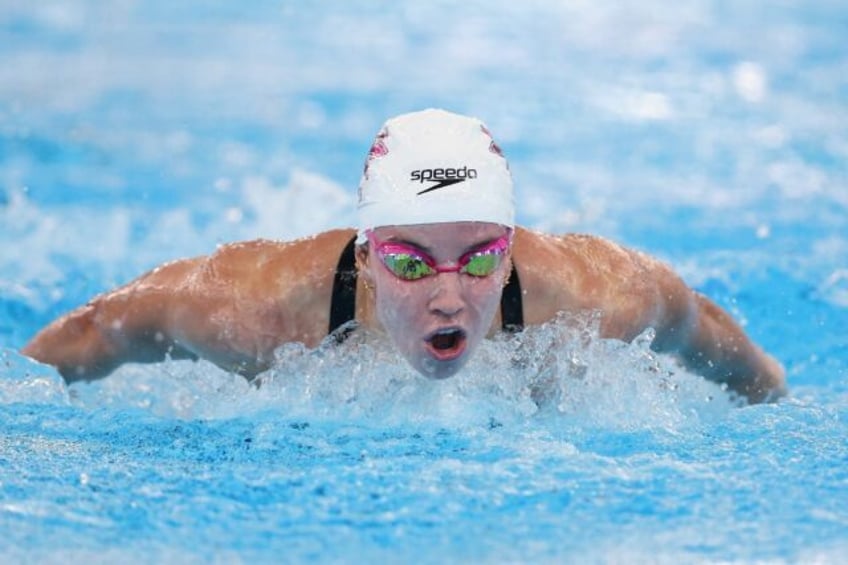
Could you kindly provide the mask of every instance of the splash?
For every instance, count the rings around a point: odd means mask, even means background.
[[[57,405],[67,405],[69,401],[68,391],[62,379],[54,369],[36,362],[10,349],[2,348],[0,352],[0,404],[23,403]]]
[[[53,369],[27,361],[18,354],[3,353],[7,365],[13,357],[12,379],[3,378],[2,401],[69,403],[85,408],[139,408],[170,419],[228,419],[271,411],[287,419],[347,421],[383,425],[430,424],[453,427],[519,425],[531,421],[613,430],[672,429],[724,417],[736,404],[722,388],[684,370],[675,360],[651,351],[653,331],[649,329],[630,343],[598,337],[598,315],[561,317],[547,324],[529,329],[519,335],[486,340],[464,370],[449,380],[428,380],[417,373],[380,337],[361,330],[340,346],[329,340],[314,350],[295,343],[278,348],[274,367],[250,382],[206,362],[170,361],[154,365],[126,365],[101,381],[74,384],[67,390]]]

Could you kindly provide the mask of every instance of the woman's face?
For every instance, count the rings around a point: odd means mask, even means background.
[[[508,228],[497,224],[476,222],[451,223],[380,227],[372,231],[367,256],[361,257],[362,276],[374,288],[377,318],[390,338],[411,365],[427,377],[439,379],[452,376],[463,366],[489,330],[500,303],[501,292],[510,268],[508,248],[498,267],[488,276],[474,276],[463,272],[449,271],[463,255],[483,248],[508,234]],[[408,247],[433,259],[443,272],[413,280],[400,279],[384,265],[378,253],[377,242],[386,250]]]

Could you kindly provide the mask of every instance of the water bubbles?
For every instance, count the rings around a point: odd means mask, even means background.
[[[431,425],[459,428],[492,429],[544,422],[544,426],[626,430],[651,428],[672,429],[724,416],[733,405],[727,393],[718,386],[683,370],[673,358],[656,354],[650,347],[656,333],[649,328],[629,343],[599,337],[599,316],[593,314],[584,316],[562,316],[550,323],[525,330],[522,334],[487,339],[462,371],[448,380],[430,380],[415,372],[381,336],[359,329],[340,345],[332,337],[315,350],[298,343],[285,344],[276,351],[274,367],[249,381],[206,362],[172,361],[151,365],[125,365],[104,380],[71,386],[73,402],[84,407],[120,406],[146,409],[160,416],[187,419],[218,419],[253,415],[270,410],[288,419],[343,421],[382,426]]]
[[[0,400],[0,404],[7,404],[14,403],[67,405],[69,401],[68,393],[63,380],[55,369],[32,360],[14,350],[3,348],[0,352]]]

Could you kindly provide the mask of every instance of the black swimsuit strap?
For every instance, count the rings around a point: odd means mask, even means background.
[[[355,319],[355,308],[357,277],[357,272],[355,262],[355,236],[347,244],[342,252],[338,262],[334,278],[330,309],[329,334],[333,334],[342,326]],[[354,329],[349,325],[335,335],[338,342],[343,342]]]
[[[524,327],[523,304],[523,298],[519,277],[513,262],[511,273],[506,285],[503,290],[501,298],[501,306],[502,328],[506,333],[516,333],[522,331]]]
[[[333,334],[341,327],[351,321],[355,320],[355,308],[357,277],[357,272],[355,262],[355,236],[347,244],[341,254],[337,266],[334,278],[330,309],[329,334]],[[522,292],[517,271],[513,263],[509,279],[503,290],[501,298],[501,305],[502,327],[505,332],[512,333],[521,331],[524,326]],[[337,333],[336,338],[339,342],[344,341],[353,330],[353,326],[346,326],[344,330]]]

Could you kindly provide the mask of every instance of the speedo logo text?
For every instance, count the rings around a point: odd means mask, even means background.
[[[468,179],[477,179],[477,170],[466,166],[456,168],[449,167],[443,168],[432,168],[413,170],[410,174],[410,180],[414,182],[425,183],[430,182],[434,184],[417,193],[419,195],[448,186],[462,182]]]

